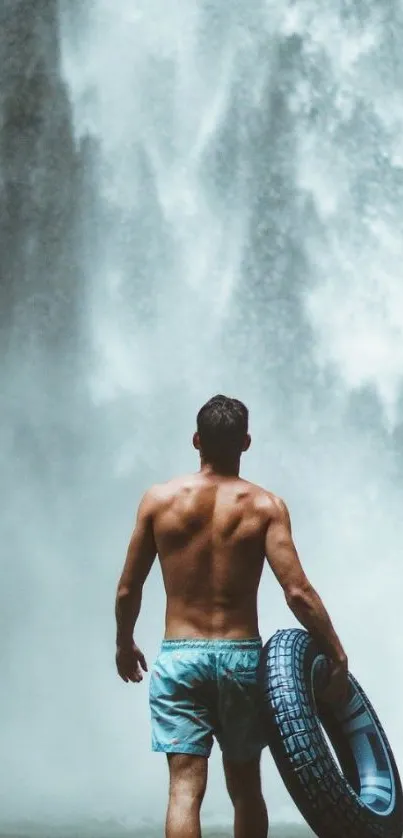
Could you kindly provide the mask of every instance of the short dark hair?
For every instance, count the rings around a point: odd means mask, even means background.
[[[220,394],[213,397],[205,404],[200,409],[197,416],[197,429],[200,441],[201,452],[205,460],[213,465],[225,465],[231,463],[239,457],[242,451],[245,438],[248,432],[248,409],[241,401]]]

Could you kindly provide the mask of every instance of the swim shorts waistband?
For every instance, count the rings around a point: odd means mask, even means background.
[[[187,649],[196,648],[214,651],[239,650],[258,649],[262,649],[262,638],[259,636],[254,638],[238,639],[227,639],[219,638],[209,639],[203,638],[163,639],[161,647],[161,651],[170,651],[178,649]]]

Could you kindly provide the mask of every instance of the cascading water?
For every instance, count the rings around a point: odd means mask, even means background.
[[[0,699],[2,760],[1,809],[5,820],[63,818],[162,819],[165,802],[166,761],[150,752],[146,684],[125,688],[114,674],[113,598],[136,505],[147,485],[198,465],[190,444],[196,410],[218,390],[243,398],[250,408],[253,446],[244,459],[243,474],[287,498],[293,516],[295,539],[308,574],[320,591],[349,653],[350,665],[377,707],[402,769],[403,752],[401,636],[402,454],[403,238],[400,211],[403,188],[401,10],[397,2],[373,2],[361,13],[353,3],[286,2],[194,0],[95,1],[86,8],[66,0],[31,2],[4,3],[1,35],[6,64],[1,106],[2,237],[2,370],[1,472],[5,491],[0,515],[5,583],[1,592],[3,686]],[[151,663],[163,630],[163,592],[156,567],[145,592],[137,638]],[[260,596],[261,630],[264,637],[294,621],[267,572]],[[268,758],[264,759],[264,782],[273,821],[300,819]],[[207,822],[229,822],[230,812],[215,752],[204,812]]]

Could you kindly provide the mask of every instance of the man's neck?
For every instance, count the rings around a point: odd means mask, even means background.
[[[228,477],[239,477],[240,467],[240,460],[234,462],[223,465],[218,466],[211,463],[205,461],[201,457],[200,473],[201,473],[207,476],[215,476],[213,475]]]

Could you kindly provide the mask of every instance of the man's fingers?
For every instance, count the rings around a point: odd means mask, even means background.
[[[143,680],[143,678],[139,663],[136,659],[134,662],[129,675],[129,680],[133,683],[137,683]]]
[[[348,683],[344,674],[342,675],[337,672],[331,673],[329,684],[321,692],[321,698],[325,703],[336,704],[345,703],[348,696]]]
[[[133,647],[133,652],[135,656],[136,660],[141,666],[144,671],[148,671],[148,669],[144,654],[142,652],[136,644],[134,644]]]
[[[127,683],[129,681],[133,683],[136,683],[142,680],[142,676],[141,676],[136,672],[131,672],[125,679]]]
[[[147,672],[148,672],[148,669],[146,661],[144,656],[141,652],[139,655],[139,661],[143,670]]]
[[[118,651],[116,658],[117,667],[119,675],[125,682],[140,683],[143,679],[142,669],[147,672],[148,670],[147,664],[143,654],[135,645],[133,648],[123,653]]]

